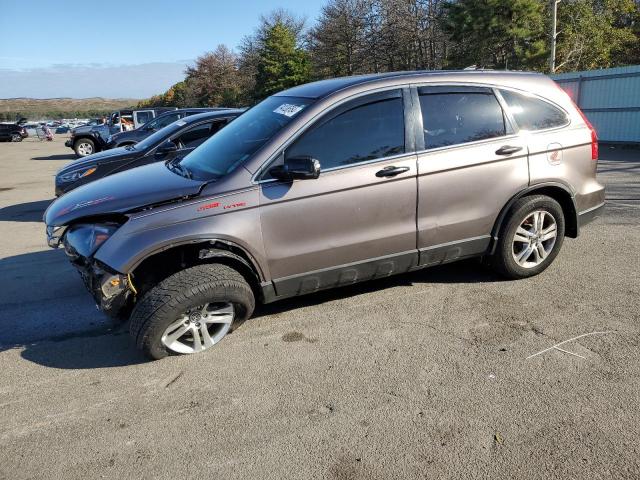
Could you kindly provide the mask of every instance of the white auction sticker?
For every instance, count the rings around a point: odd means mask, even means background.
[[[293,116],[301,110],[303,109],[303,106],[301,106],[290,104],[286,104],[287,103],[280,105],[276,110],[275,108],[274,113],[276,113],[284,115],[288,117],[292,117]]]

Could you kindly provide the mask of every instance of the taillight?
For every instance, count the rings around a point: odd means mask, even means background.
[[[561,90],[569,99],[589,129],[591,134],[591,150],[592,160],[598,160],[599,152],[598,139],[596,130],[590,122],[582,111],[567,92],[557,83],[556,84],[557,88]]]
[[[599,151],[597,134],[595,129],[585,115],[577,105],[572,101],[573,104],[576,109],[589,129],[591,133],[591,148],[592,160],[598,160]]]

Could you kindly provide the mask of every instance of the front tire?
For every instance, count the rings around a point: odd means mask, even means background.
[[[553,261],[560,251],[563,242],[565,229],[565,220],[562,208],[556,200],[544,195],[526,196],[517,200],[511,209],[501,230],[494,254],[488,258],[489,265],[499,274],[510,279],[521,279],[537,275],[546,269]]]
[[[216,344],[228,333],[235,329],[252,314],[255,306],[254,295],[249,285],[241,274],[228,266],[219,264],[207,264],[192,267],[181,271],[165,279],[145,294],[143,298],[135,305],[131,317],[130,333],[134,337],[137,346],[150,359],[161,359],[170,354],[189,354],[204,351]]]
[[[78,140],[74,144],[74,150],[77,156],[81,158],[95,153],[95,144],[93,140],[87,138],[83,138]]]
[[[11,135],[11,141],[14,142],[21,142],[23,139],[23,137],[19,134],[16,133]]]

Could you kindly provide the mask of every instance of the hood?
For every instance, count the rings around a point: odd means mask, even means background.
[[[103,124],[104,125],[86,125],[77,127],[72,130],[75,136],[76,135],[93,131],[97,131],[101,133],[105,133],[105,131],[108,135],[109,129],[107,126]]]
[[[57,175],[86,166],[94,165],[98,163],[104,163],[112,160],[116,160],[126,156],[129,156],[135,152],[124,147],[114,148],[115,149],[105,150],[76,160],[66,165],[57,172]]]
[[[64,195],[53,202],[47,209],[44,215],[44,220],[47,226],[59,226],[66,225],[84,217],[124,212],[147,205],[169,201],[180,198],[197,195],[202,187],[206,182],[187,179],[169,170],[163,161],[118,173],[84,185]]]

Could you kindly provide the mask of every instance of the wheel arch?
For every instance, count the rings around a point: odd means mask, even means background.
[[[522,197],[534,195],[545,195],[557,201],[562,208],[565,218],[565,236],[572,238],[576,238],[579,233],[577,209],[574,196],[571,190],[567,185],[556,182],[549,182],[529,186],[512,197],[501,210],[494,224],[491,234],[492,239],[489,253],[493,254],[495,250],[500,231],[506,219],[509,212],[516,201]]]
[[[130,271],[134,285],[140,295],[153,286],[169,276],[183,269],[200,264],[215,263],[223,264],[235,269],[242,275],[249,284],[257,298],[261,297],[261,283],[264,276],[257,262],[250,253],[240,246],[228,240],[216,238],[212,239],[200,239],[181,242],[149,253],[137,261]]]

